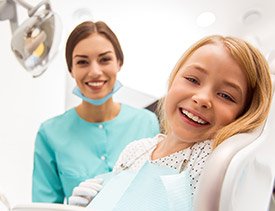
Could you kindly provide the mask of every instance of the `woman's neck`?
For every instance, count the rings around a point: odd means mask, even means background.
[[[76,110],[79,116],[85,120],[89,122],[103,122],[108,121],[113,119],[119,114],[120,110],[120,104],[118,103],[113,102],[113,101],[114,100],[110,99],[103,104],[104,105],[96,106],[85,101],[84,101],[79,105],[76,108]]]

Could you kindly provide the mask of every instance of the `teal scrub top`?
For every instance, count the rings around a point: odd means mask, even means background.
[[[63,114],[48,120],[41,124],[35,141],[33,174],[32,183],[32,202],[64,203],[64,198],[71,196],[73,188],[86,179],[95,177],[97,175],[112,171],[112,169],[120,153],[128,143],[142,138],[153,137],[159,133],[159,125],[158,120],[155,114],[149,110],[134,108],[121,103],[121,109],[119,115],[112,120],[99,123],[94,123],[88,122],[79,117],[79,116],[74,108],[67,111]]]

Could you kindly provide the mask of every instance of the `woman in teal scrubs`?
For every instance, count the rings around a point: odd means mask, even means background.
[[[82,99],[81,104],[76,107],[71,109],[60,115],[46,121],[42,123],[38,132],[35,143],[33,176],[32,185],[32,198],[33,202],[42,202],[63,203],[65,199],[72,195],[72,189],[85,179],[95,177],[96,175],[112,171],[112,169],[120,153],[125,146],[132,141],[147,137],[153,137],[159,133],[159,126],[157,118],[155,114],[147,110],[134,108],[127,105],[114,102],[112,96],[121,86],[117,78],[117,74],[120,70],[123,64],[123,53],[116,35],[112,31],[104,22],[92,22],[84,22],[76,27],[69,36],[66,46],[66,58],[68,69],[71,75],[75,79],[77,86],[72,92]]]

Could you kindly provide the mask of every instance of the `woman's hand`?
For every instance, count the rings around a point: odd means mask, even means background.
[[[80,183],[79,186],[75,187],[73,190],[72,196],[70,197],[69,198],[69,204],[72,205],[81,206],[86,207],[103,187],[102,182],[103,184],[103,179],[101,178],[91,178],[93,179],[88,179],[83,182]]]

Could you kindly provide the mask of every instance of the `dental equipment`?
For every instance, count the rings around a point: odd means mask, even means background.
[[[51,6],[49,0],[43,0],[35,6],[33,7],[23,0],[0,0],[0,20],[9,20],[12,33],[11,48],[17,59],[20,63],[34,78],[39,76],[46,71],[50,62],[56,54],[61,35],[61,22],[57,14],[52,11]],[[18,25],[18,16],[16,7],[16,3],[27,9],[29,18],[20,25]]]

